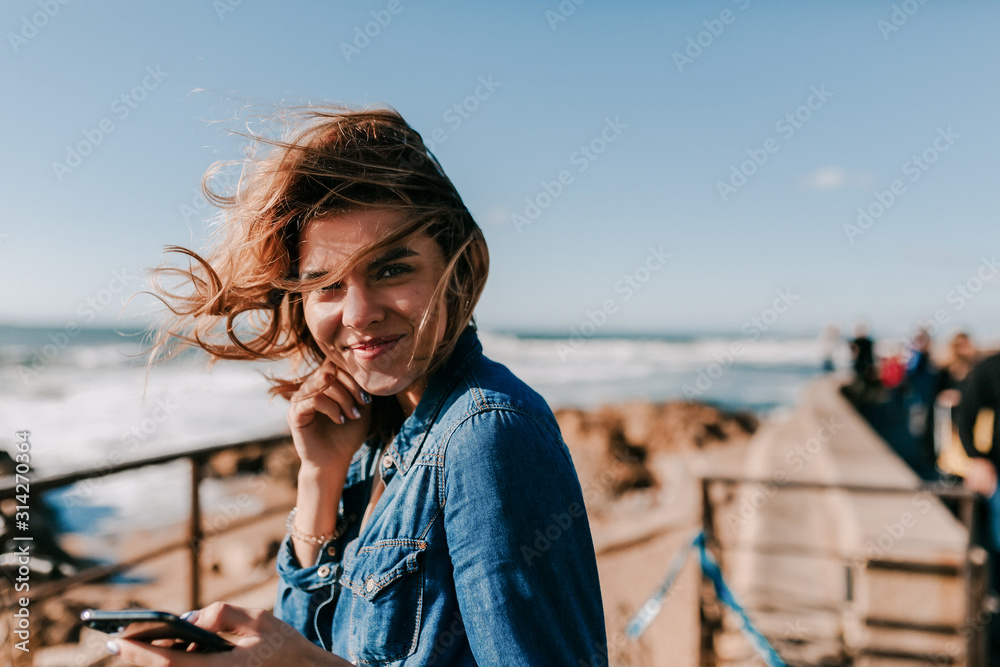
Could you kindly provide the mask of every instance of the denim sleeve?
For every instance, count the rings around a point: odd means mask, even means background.
[[[607,665],[607,644],[595,553],[581,490],[571,459],[554,423],[540,423],[535,416],[510,409],[498,409],[471,416],[458,427],[448,443],[445,456],[444,521],[460,610],[475,658],[480,665]]]
[[[301,567],[293,551],[290,538],[286,534],[276,558],[276,565],[279,578],[278,592],[273,615],[292,626],[312,642],[330,651],[332,637],[324,636],[323,627],[327,636],[331,627],[337,589],[336,583],[341,571],[340,562],[341,540],[330,541],[322,547],[315,563],[307,567]]]

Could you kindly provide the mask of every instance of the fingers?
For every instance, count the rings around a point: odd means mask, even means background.
[[[201,610],[196,618],[197,625],[209,631],[237,636],[238,649],[228,655],[235,659],[238,655],[243,661],[238,664],[275,665],[295,664],[297,658],[301,659],[318,648],[307,640],[292,626],[278,619],[269,612],[259,609],[250,609],[217,601]],[[226,665],[237,664],[232,658]],[[226,656],[225,652],[213,655]],[[328,656],[324,650],[319,655]]]
[[[361,417],[361,409],[364,405],[356,403],[356,398],[348,389],[338,382],[335,381],[323,389],[323,395],[330,399],[338,405],[341,410],[348,418],[357,419]]]
[[[326,361],[321,369],[329,366],[340,385],[347,389],[358,405],[363,405],[371,402],[371,398],[368,394],[355,380],[349,373],[333,365],[332,362]]]
[[[202,654],[152,646],[148,644],[132,640],[116,639],[109,643],[109,651],[112,644],[117,646],[119,657],[123,660],[131,663],[148,667],[219,667],[232,664],[224,653]]]
[[[249,609],[222,602],[215,602],[200,610],[194,620],[195,624],[202,628],[212,632],[224,632],[242,636],[259,634],[261,620],[267,612],[257,609]]]
[[[301,400],[291,407],[290,418],[290,425],[299,428],[307,427],[314,421],[317,414],[323,414],[336,424],[346,424],[346,416],[341,406],[324,394],[318,394]]]
[[[312,374],[291,399],[298,413],[296,417],[294,426],[303,427],[311,423],[317,412],[324,414],[335,423],[344,424],[349,419],[360,419],[365,405],[370,402],[370,398],[350,375],[327,361]]]
[[[347,371],[337,366],[331,360],[327,360],[312,374],[304,386],[311,384],[314,390],[331,385],[338,384],[347,390],[355,402],[360,405],[370,403],[370,397]]]
[[[971,463],[965,478],[965,486],[971,490],[988,497],[992,495],[996,489],[997,481],[996,471],[992,463],[984,459],[975,458]]]
[[[237,648],[229,652],[207,653],[192,653],[155,647],[129,640],[117,639],[113,642],[117,647],[117,654],[124,660],[134,664],[156,667],[226,667],[255,665],[265,667],[293,664],[328,664],[349,666],[349,663],[311,643],[290,625],[261,610],[244,608],[224,603],[214,603],[198,611],[197,616],[188,618],[201,628],[213,632],[222,632],[238,636]]]

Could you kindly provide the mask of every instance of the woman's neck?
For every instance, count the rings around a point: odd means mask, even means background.
[[[397,400],[403,412],[404,418],[408,418],[415,410],[427,386],[427,380],[421,377],[396,395]]]

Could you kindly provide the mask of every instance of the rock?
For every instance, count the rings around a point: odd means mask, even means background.
[[[727,411],[705,403],[683,402],[652,403],[648,402],[636,402],[618,405],[606,405],[595,411],[572,409],[557,410],[555,414],[574,461],[588,507],[600,507],[634,490],[658,487],[660,483],[648,465],[649,454],[688,452],[746,438],[758,428],[758,420],[752,413]]]
[[[239,451],[227,450],[214,455],[209,459],[206,469],[206,477],[228,478],[239,474],[259,474],[265,472],[271,476],[294,481],[297,476],[299,461],[291,442],[273,447],[252,445]]]

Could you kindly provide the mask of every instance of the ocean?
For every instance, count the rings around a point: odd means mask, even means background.
[[[0,446],[12,453],[15,431],[30,431],[32,464],[38,476],[284,432],[286,403],[268,397],[265,373],[275,368],[263,363],[221,362],[209,369],[202,356],[188,353],[147,373],[142,356],[144,332],[107,329],[71,329],[0,326],[0,425],[3,429]],[[714,335],[570,338],[480,331],[486,355],[506,366],[545,397],[552,407],[587,407],[638,400],[660,401],[690,398],[765,415],[793,406],[802,387],[821,370],[822,346],[817,338],[759,338]],[[176,518],[187,495],[184,465],[139,471],[87,488],[85,495],[77,489],[50,495],[71,528],[99,534]],[[839,366],[847,365],[845,345],[836,356]],[[164,498],[178,499],[173,510]],[[211,484],[206,495],[214,498]]]

